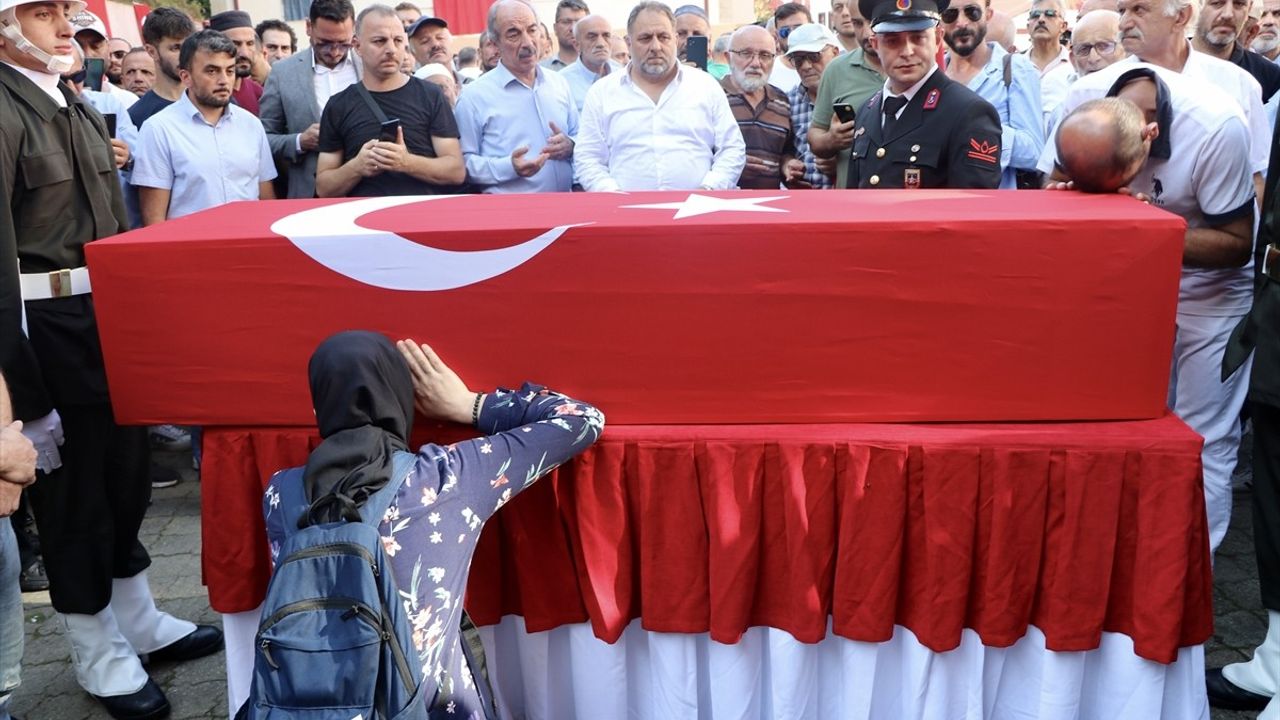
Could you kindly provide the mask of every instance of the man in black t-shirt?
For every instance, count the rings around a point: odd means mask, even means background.
[[[374,5],[361,12],[356,22],[353,48],[363,62],[362,80],[333,96],[325,108],[320,122],[316,190],[319,197],[370,196],[452,193],[466,178],[454,115],[442,92],[434,85],[399,72],[408,44],[403,25],[390,6]],[[385,122],[399,120],[394,141],[380,139]]]

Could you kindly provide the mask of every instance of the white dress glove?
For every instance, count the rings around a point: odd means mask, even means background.
[[[22,434],[28,438],[35,447],[37,454],[36,466],[39,471],[47,473],[62,466],[59,448],[64,442],[61,420],[56,410],[55,410],[44,417],[25,423],[22,429]]]

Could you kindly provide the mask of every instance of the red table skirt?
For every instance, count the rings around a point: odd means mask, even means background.
[[[504,614],[521,614],[530,632],[589,620],[597,636],[612,643],[635,617],[650,631],[710,634],[717,642],[734,643],[751,625],[784,629],[805,643],[824,638],[829,616],[835,633],[855,641],[886,642],[898,623],[912,630],[922,644],[939,653],[958,647],[963,627],[975,630],[987,646],[1009,647],[1033,624],[1042,630],[1051,651],[1096,649],[1103,630],[1130,636],[1140,657],[1172,663],[1179,647],[1202,643],[1212,634],[1211,576],[1200,468],[1200,440],[1177,417],[1141,422],[969,425],[612,426],[596,446],[519,496],[487,524],[475,556],[466,604],[478,624],[495,624]],[[269,571],[261,512],[261,491],[274,470],[302,463],[316,441],[313,430],[208,428],[204,436],[203,484],[204,574],[213,608],[224,613],[253,609],[263,598]]]

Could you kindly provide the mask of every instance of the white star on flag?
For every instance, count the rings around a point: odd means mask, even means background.
[[[784,213],[790,211],[778,208],[761,206],[762,203],[785,199],[790,196],[753,197],[747,198],[719,198],[705,195],[691,194],[685,201],[679,202],[622,206],[627,209],[673,209],[677,211],[673,219],[678,219],[719,212],[759,212]]]

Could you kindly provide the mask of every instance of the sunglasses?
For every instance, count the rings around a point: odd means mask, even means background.
[[[128,51],[114,51],[110,53],[111,57],[115,59],[123,59],[128,53]]]
[[[1043,16],[1049,18],[1055,18],[1059,17],[1059,12],[1054,9],[1048,9],[1044,10],[1032,10],[1029,14],[1029,20],[1035,20]]]
[[[963,12],[965,16],[969,21],[974,22],[980,21],[985,13],[984,9],[975,5],[968,5],[963,8]],[[950,24],[956,22],[961,12],[961,9],[955,8],[948,8],[939,13],[943,23]]]
[[[794,28],[799,26],[783,26],[785,27],[778,28],[777,31],[778,36],[782,39],[786,39],[791,33]]]
[[[798,69],[805,64],[817,65],[821,62],[822,58],[821,54],[808,52],[796,52],[788,55],[794,67]]]
[[[87,77],[87,69],[82,68],[82,69],[75,73],[63,76],[63,79],[73,84],[83,84]]]

